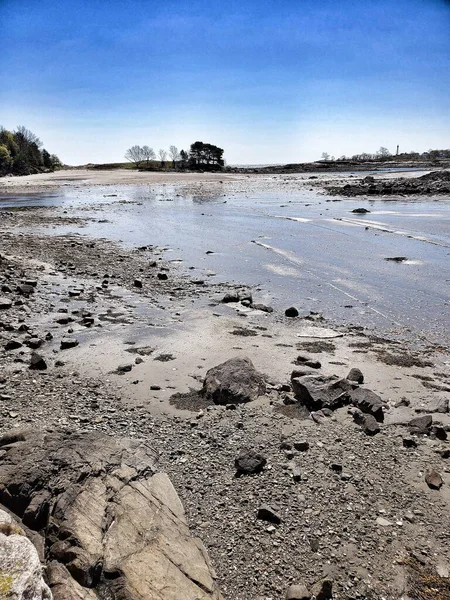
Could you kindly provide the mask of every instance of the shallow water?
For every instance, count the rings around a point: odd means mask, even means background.
[[[69,187],[57,194],[12,197],[1,201],[1,206],[61,206],[72,215],[109,221],[105,223],[90,222],[81,230],[71,227],[53,229],[51,233],[75,231],[88,235],[119,240],[126,244],[139,246],[151,244],[169,248],[165,256],[170,260],[183,260],[184,267],[196,267],[190,272],[194,278],[216,272],[211,281],[236,281],[255,286],[254,299],[281,309],[293,304],[301,310],[322,312],[324,316],[335,321],[379,328],[383,331],[409,331],[432,341],[449,344],[450,305],[449,301],[450,199],[347,199],[338,201],[303,190],[285,193],[280,185],[280,193],[246,192],[207,194],[200,186],[198,195],[192,194],[192,187],[139,185],[83,188]],[[367,208],[371,212],[363,215],[350,212],[357,207]],[[408,257],[404,262],[385,261],[385,257]]]

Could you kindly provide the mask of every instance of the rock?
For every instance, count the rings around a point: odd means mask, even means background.
[[[379,422],[384,422],[383,403],[381,398],[371,390],[362,388],[358,388],[351,391],[350,394],[351,401],[353,405],[363,412],[372,415]]]
[[[138,279],[135,279],[134,282],[134,287],[138,288],[142,288],[143,286],[142,280]]]
[[[304,584],[299,584],[295,585],[292,585],[287,589],[285,599],[288,600],[311,600],[312,596]]]
[[[421,416],[415,417],[409,421],[410,430],[416,433],[425,434],[429,434],[432,423],[432,415],[423,415]]]
[[[315,600],[332,600],[332,579],[324,579],[314,584],[312,591],[314,597],[315,595]]]
[[[32,349],[37,349],[43,344],[43,340],[42,340],[38,338],[31,338],[26,341],[25,340],[25,345]]]
[[[435,469],[431,469],[433,470],[428,471],[425,476],[425,480],[429,488],[432,489],[439,490],[443,484],[443,481],[441,476]]]
[[[14,339],[10,339],[4,346],[5,350],[8,351],[14,350],[19,348],[22,347],[22,343],[18,340]]]
[[[60,344],[60,348],[61,350],[68,349],[78,346],[79,342],[77,339],[73,338],[63,338]]]
[[[25,284],[21,284],[17,286],[17,292],[22,295],[27,296],[28,296],[34,293],[35,291],[34,287],[30,285]]]
[[[271,313],[273,312],[273,308],[264,304],[260,303],[256,304],[253,304],[252,307],[253,309],[263,311],[261,312]]]
[[[388,527],[393,525],[394,524],[390,521],[382,517],[377,517],[376,521],[377,525],[381,526],[382,527]]]
[[[0,438],[3,453],[0,463],[0,502],[22,518],[26,513],[31,520],[36,515],[35,528],[44,539],[49,570],[49,578],[55,600],[91,599],[102,597],[141,600],[156,598],[163,600],[221,600],[204,545],[190,534],[182,505],[167,475],[157,472],[153,451],[141,440],[112,437],[96,432],[80,433],[48,431],[24,431]]]
[[[241,451],[235,460],[235,466],[237,470],[238,474],[253,474],[261,472],[267,462],[266,458],[254,450],[252,449],[246,449]]]
[[[139,356],[138,355],[135,359],[135,363],[136,365],[141,364],[144,362],[143,358]]]
[[[294,306],[287,308],[285,311],[285,316],[288,317],[293,318],[299,316],[299,312]]]
[[[412,438],[406,438],[406,437],[402,439],[402,441],[403,447],[408,448],[416,448],[417,446],[417,442]]]
[[[168,280],[168,275],[165,273],[160,272],[157,274],[157,278],[160,280]]]
[[[336,376],[314,375],[308,375],[300,377],[296,377],[291,380],[291,384],[295,395],[299,401],[303,404],[310,410],[318,410],[324,407],[332,410],[349,404],[350,400],[350,393],[353,389],[352,384],[346,379],[340,379]]]
[[[364,376],[360,369],[358,368],[352,368],[347,376],[347,379],[351,381],[355,381],[356,383],[361,384],[364,382]]]
[[[318,361],[305,356],[299,355],[296,360],[297,364],[304,365],[312,369],[320,369],[322,364]]]
[[[3,297],[0,296],[0,310],[9,309],[12,307],[12,302],[9,298]]]
[[[118,366],[116,370],[116,373],[122,374],[128,372],[130,372],[133,368],[133,364],[129,363],[130,364],[123,364]]]
[[[430,430],[430,433],[440,440],[443,441],[447,440],[447,433],[444,427],[440,425],[433,425]]]
[[[310,446],[308,441],[302,440],[298,440],[300,441],[294,441],[293,444],[294,448],[299,451],[302,452],[308,451]]]
[[[30,540],[26,537],[21,527],[4,511],[0,509],[0,597],[9,600],[52,600],[52,595],[43,578],[42,568],[37,550]]]
[[[221,302],[224,303],[240,302],[239,301],[240,299],[238,294],[236,293],[228,293],[222,298]]]
[[[303,365],[299,368],[297,368],[292,371],[291,376],[290,375],[291,380],[297,377],[302,377],[306,375],[315,375],[315,370],[305,365],[304,367]]]
[[[44,358],[40,354],[33,352],[31,356],[30,361],[29,368],[32,370],[46,370],[47,368],[47,364]]]
[[[380,432],[380,428],[377,421],[373,415],[363,413],[363,412],[358,409],[357,408],[353,414],[354,421],[359,425],[360,425],[366,435],[373,436]]]
[[[264,376],[255,369],[253,363],[247,358],[234,358],[208,370],[205,377],[203,385],[202,393],[206,399],[218,404],[243,403],[249,402],[264,394],[266,390]]]
[[[351,211],[352,213],[361,214],[366,214],[371,212],[371,211],[365,208],[356,208]]]
[[[267,521],[276,524],[281,524],[281,518],[278,513],[275,512],[270,506],[266,505],[262,505],[258,510],[257,514],[257,518],[261,520]]]

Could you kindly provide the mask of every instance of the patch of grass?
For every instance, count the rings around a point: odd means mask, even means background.
[[[416,560],[410,558],[404,562],[408,571],[408,593],[411,600],[450,600],[450,580],[432,572],[429,568],[423,566]]]

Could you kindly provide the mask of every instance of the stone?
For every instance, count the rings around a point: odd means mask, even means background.
[[[423,415],[421,416],[415,417],[409,421],[408,425],[409,425],[411,431],[422,434],[429,434],[433,419],[431,415]]]
[[[312,369],[320,369],[321,367],[321,363],[317,360],[315,360],[305,356],[299,355],[296,360],[297,364],[303,365],[308,367]]]
[[[223,303],[228,303],[239,302],[240,299],[238,294],[236,293],[228,293],[226,294],[225,294],[221,301]]]
[[[22,295],[27,297],[35,292],[35,290],[33,286],[25,284],[21,284],[17,286],[17,292]]]
[[[365,208],[356,208],[351,211],[352,213],[361,214],[366,214],[371,212],[371,211]]]
[[[270,506],[266,505],[262,505],[258,510],[257,514],[257,518],[261,520],[267,521],[276,524],[281,524],[281,518],[279,514],[273,510]]]
[[[9,309],[12,307],[12,301],[8,298],[0,296],[0,310]]]
[[[43,340],[39,338],[31,338],[26,341],[25,340],[25,345],[32,349],[37,349],[43,344]]]
[[[326,578],[318,582],[314,585],[312,589],[312,593],[316,600],[332,600],[332,587],[333,583],[331,579]]]
[[[168,280],[168,275],[165,273],[160,272],[160,273],[157,274],[157,278],[160,280]]]
[[[373,416],[378,422],[384,422],[384,414],[383,409],[384,405],[382,399],[372,391],[364,388],[358,388],[350,391],[350,398],[353,405],[363,412]]]
[[[439,490],[443,484],[443,480],[441,476],[435,469],[431,469],[431,470],[427,472],[425,476],[425,480],[429,488],[432,489]]]
[[[351,369],[348,374],[347,377],[350,381],[354,381],[359,384],[362,384],[364,381],[364,376],[360,369],[358,368],[351,368]]]
[[[29,368],[32,370],[46,370],[47,368],[47,364],[43,356],[37,353],[33,352],[30,359]]]
[[[303,583],[300,584],[292,585],[287,589],[286,593],[285,600],[311,600],[312,596],[311,594]]]
[[[405,437],[402,440],[403,447],[408,448],[416,448],[417,446],[417,442],[413,438]]]
[[[285,316],[288,317],[293,318],[299,316],[299,312],[294,306],[287,308],[285,311]]]
[[[50,585],[56,600],[92,599],[102,597],[141,600],[159,599],[166,600],[222,600],[206,551],[202,543],[190,534],[182,504],[166,473],[156,472],[156,455],[145,441],[108,436],[99,432],[37,431],[15,431],[0,438],[2,453],[0,464],[0,502],[21,518],[26,514],[39,516],[34,526],[45,543]]]
[[[24,531],[9,514],[0,509],[0,597],[9,600],[52,600],[52,595],[49,588],[43,578],[43,572],[38,553],[34,545],[25,535]]]
[[[120,374],[124,373],[129,372],[133,369],[133,364],[129,363],[130,364],[123,364],[118,366],[116,372]]]
[[[134,287],[141,289],[143,286],[142,280],[138,279],[135,279],[134,282]]]
[[[301,452],[304,452],[308,450],[310,446],[308,441],[304,440],[293,441],[293,445],[295,449]]]
[[[61,350],[68,349],[78,346],[79,342],[77,339],[73,338],[63,338],[60,343],[60,348]]]
[[[350,393],[353,389],[352,384],[346,379],[340,379],[336,376],[314,375],[297,376],[290,381],[295,395],[298,400],[310,410],[316,411],[324,407],[334,410],[350,403]]]
[[[252,449],[243,449],[235,459],[235,466],[239,475],[244,474],[253,474],[258,473],[262,471],[267,462],[266,458],[254,450]]]
[[[360,425],[366,435],[373,436],[380,432],[380,428],[377,421],[373,415],[363,413],[359,409],[355,409],[353,416],[354,419],[357,424]]]
[[[4,346],[5,351],[9,351],[17,349],[21,347],[22,347],[22,343],[18,340],[14,339],[10,339]]]
[[[264,304],[260,303],[256,303],[258,304],[253,304],[252,307],[253,309],[268,313],[272,313],[273,312],[273,308]]]
[[[430,433],[440,440],[443,441],[447,440],[447,433],[444,427],[440,425],[433,425],[430,430]]]
[[[215,404],[246,403],[254,400],[265,393],[266,388],[264,376],[256,370],[253,364],[249,358],[232,358],[225,362],[208,370],[204,380],[202,392],[203,396]]]
[[[376,521],[377,525],[381,526],[382,527],[388,527],[393,525],[394,524],[390,521],[382,517],[377,517]]]

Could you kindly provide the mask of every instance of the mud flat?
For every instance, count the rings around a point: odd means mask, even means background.
[[[90,219],[106,218],[98,204],[94,215],[77,207],[13,209],[6,193],[0,216],[0,357],[0,431],[53,429],[68,432],[92,432],[145,440],[172,481],[186,509],[191,530],[207,547],[225,600],[284,599],[289,586],[302,584],[317,598],[342,598],[449,598],[450,458],[449,430],[450,357],[448,347],[424,337],[412,339],[391,327],[389,332],[340,320],[316,310],[315,302],[270,303],[264,285],[225,281],[172,258],[148,231],[146,244],[132,245],[92,236]],[[249,182],[240,175],[226,180],[213,175],[207,183],[197,179],[178,181],[180,188],[208,197],[218,187],[228,193],[239,188],[280,190],[284,181],[258,177]],[[283,187],[311,186],[311,182],[295,178]],[[23,192],[30,178],[23,178],[9,196]],[[285,316],[290,304],[298,309],[298,316]],[[225,363],[213,377],[206,377],[208,370]],[[82,179],[76,185],[90,187],[93,182]],[[207,382],[219,381],[214,392]],[[237,364],[228,360],[250,358]],[[55,176],[48,185],[58,186]]]

